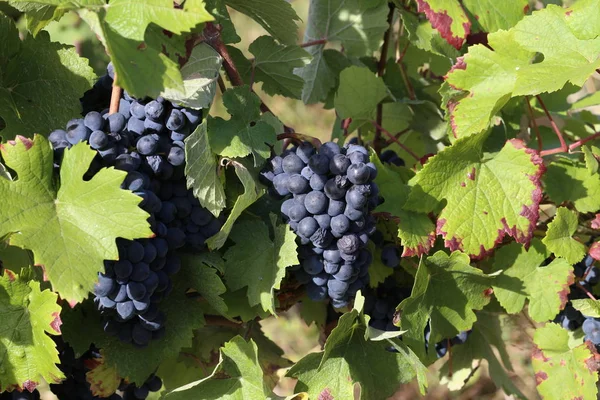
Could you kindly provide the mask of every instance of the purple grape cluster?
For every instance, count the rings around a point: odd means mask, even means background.
[[[57,346],[59,350],[60,363],[59,367],[66,377],[60,384],[51,384],[49,389],[61,400],[98,400],[102,399],[115,400],[143,400],[147,398],[150,392],[156,392],[160,390],[162,386],[162,382],[159,377],[152,375],[139,387],[121,380],[119,391],[123,394],[113,393],[107,398],[95,396],[91,391],[91,384],[86,380],[86,375],[94,366],[102,356],[94,346],[77,358],[72,348],[61,340],[57,339]]]
[[[40,394],[38,390],[31,392],[25,390],[21,392],[15,390],[11,392],[4,392],[0,393],[0,400],[40,400]]]
[[[564,328],[571,331],[582,327],[585,334],[585,340],[591,340],[595,345],[600,346],[600,319],[593,318],[585,316],[579,311],[574,308],[570,300],[589,298],[586,292],[592,292],[592,287],[596,285],[600,282],[600,270],[593,265],[594,259],[588,254],[584,260],[574,265],[574,274],[579,285],[574,284],[570,286],[569,301],[563,310],[555,317],[554,322],[558,323]]]
[[[144,348],[152,339],[159,339],[164,333],[165,316],[159,309],[160,302],[172,289],[171,276],[180,270],[180,260],[175,251],[185,246],[198,250],[205,250],[205,240],[218,232],[223,223],[203,207],[187,187],[184,173],[185,163],[184,139],[192,133],[202,120],[202,111],[183,108],[164,99],[135,99],[125,92],[121,98],[118,112],[109,115],[108,109],[98,111],[91,109],[109,97],[114,75],[110,64],[106,73],[82,99],[83,109],[88,111],[84,117],[68,121],[65,130],[55,130],[48,136],[55,152],[55,162],[59,165],[64,149],[85,140],[98,154],[87,175],[92,175],[103,167],[111,167],[128,172],[121,188],[129,190],[143,198],[139,206],[150,214],[149,222],[156,237],[142,240],[118,240],[119,261],[105,261],[105,272],[100,274],[95,289],[95,302],[104,319],[104,330],[125,342]]]
[[[348,304],[350,298],[368,283],[368,267],[372,260],[370,252],[366,248],[369,237],[375,230],[375,221],[369,212],[379,204],[379,190],[374,182],[377,172],[375,165],[370,163],[367,148],[352,144],[343,148],[332,142],[324,143],[318,151],[307,141],[298,146],[270,159],[269,168],[262,173],[262,178],[271,183],[271,194],[285,199],[281,206],[281,213],[298,237],[298,252],[301,264],[291,267],[298,281],[306,285],[307,294],[312,300],[319,301],[329,297],[334,307],[339,308]]]

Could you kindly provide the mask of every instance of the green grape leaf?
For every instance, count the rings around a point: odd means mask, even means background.
[[[469,258],[465,253],[453,252],[450,256],[439,250],[433,256],[422,259],[415,278],[415,282],[410,297],[402,301],[398,308],[402,311],[400,325],[402,330],[408,330],[403,336],[403,342],[410,346],[422,360],[426,359],[424,337],[423,333],[428,323],[431,329],[430,342],[436,343],[445,338],[453,337],[461,331],[469,330],[477,319],[474,310],[480,310],[490,301],[491,287],[493,279],[484,274],[481,270],[471,267]],[[429,352],[429,358],[435,359],[435,351]]]
[[[224,0],[226,5],[250,17],[260,24],[267,32],[281,43],[290,45],[296,43],[298,26],[295,21],[301,21],[291,4],[283,0],[265,0],[250,2],[243,0]]]
[[[27,29],[35,36],[52,21],[58,20],[70,9],[75,6],[73,4],[99,7],[105,5],[104,0],[79,0],[75,1],[53,0],[35,0],[37,1],[8,0],[9,4],[25,14],[25,20]]]
[[[240,336],[236,336],[224,345],[221,349],[219,362],[210,376],[170,391],[164,398],[168,400],[185,400],[190,399],[205,400],[221,398],[244,400],[245,399],[267,399],[271,393],[263,379],[263,372],[259,362],[257,345],[252,339],[247,342]]]
[[[524,143],[518,139],[509,140],[498,153],[490,154],[483,153],[483,143],[488,135],[478,135],[457,140],[452,146],[448,147],[430,159],[424,167],[410,182],[413,186],[405,207],[414,211],[429,212],[439,207],[441,201],[445,200],[446,204],[439,215],[437,223],[437,233],[442,235],[445,240],[445,245],[452,250],[460,249],[471,255],[480,257],[495,247],[505,235],[512,236],[520,243],[529,243],[538,218],[538,210],[542,195],[540,178],[545,169],[541,157],[534,151],[525,147]]]
[[[249,303],[248,291],[246,287],[240,290],[229,290],[222,296],[227,305],[229,318],[237,317],[245,323],[258,317],[261,319],[267,318],[270,314],[262,309],[261,304],[257,304],[252,307]]]
[[[252,79],[256,82],[263,82],[262,89],[271,96],[280,95],[296,99],[300,98],[304,82],[301,78],[293,73],[294,69],[304,67],[310,60],[310,56],[305,50],[298,46],[287,46],[278,44],[271,36],[261,36],[251,43],[248,50],[256,57],[251,62],[245,58],[240,50],[230,46],[231,53],[237,67],[245,82],[249,84]]]
[[[507,374],[507,370],[514,373],[506,347],[506,342],[502,335],[502,326],[499,316],[485,311],[477,313],[478,319],[464,344],[452,347],[452,359],[447,361],[441,369],[441,373],[444,377],[441,381],[442,385],[449,379],[458,381],[460,387],[452,386],[450,390],[458,390],[467,383],[467,379],[473,375],[473,361],[484,359],[488,361],[489,375],[498,388],[502,388],[506,394],[513,395],[522,399],[527,399]],[[496,355],[495,348],[500,356],[500,360]]]
[[[409,195],[410,190],[409,186],[405,184],[408,180],[408,173],[406,168],[383,164],[373,151],[371,154],[371,161],[376,165],[378,172],[375,181],[380,189],[380,193],[385,200],[385,202],[377,207],[376,211],[379,212],[389,213],[397,224],[398,228],[398,235],[404,248],[402,256],[406,257],[427,254],[432,247],[435,241],[435,226],[426,213],[411,211],[404,208]]]
[[[398,353],[388,351],[390,344],[387,340],[375,341],[367,339],[368,326],[362,311],[361,301],[355,301],[355,309],[341,316],[336,327],[332,331],[325,344],[324,351],[307,355],[294,365],[288,372],[288,376],[298,378],[296,391],[306,391],[311,399],[353,399],[355,382],[361,385],[361,399],[386,399],[392,395],[401,383],[409,382],[424,367],[416,357],[410,357],[410,350]],[[356,300],[360,298],[364,304],[364,298],[358,295]]]
[[[327,311],[328,307],[326,303],[322,302],[318,302],[312,301],[306,295],[298,302],[301,304],[300,309],[300,315],[301,317],[307,325],[311,325],[313,322],[319,327],[324,327],[326,323],[327,315]]]
[[[182,269],[178,274],[173,276],[173,290],[166,301],[161,303],[159,309],[166,316],[165,333],[162,338],[151,341],[147,347],[132,350],[132,344],[123,342],[115,336],[111,336],[104,332],[102,318],[92,302],[86,302],[71,310],[63,310],[63,337],[75,350],[79,355],[88,350],[90,343],[94,343],[98,348],[102,348],[107,368],[116,368],[119,376],[127,379],[131,382],[140,385],[155,371],[162,361],[180,352],[182,348],[189,348],[192,344],[193,332],[205,324],[202,304],[195,298],[190,298],[186,294],[190,288],[204,294],[207,300],[214,302],[215,297],[222,291],[222,286],[218,285],[212,271],[196,271],[199,266],[193,263],[182,263]],[[211,279],[205,283],[203,279]]]
[[[6,125],[0,134],[5,140],[12,139],[17,135],[25,135],[31,138],[35,132],[46,135],[52,130],[63,126],[70,119],[80,116],[81,110],[79,99],[85,91],[91,88],[95,75],[85,59],[78,56],[74,48],[50,42],[46,32],[35,38],[29,37],[22,41],[12,19],[0,12],[0,32],[3,39],[0,43],[0,114]]]
[[[269,238],[269,228],[262,221],[240,221],[229,237],[236,243],[225,252],[226,268],[225,279],[229,289],[234,291],[248,286],[248,299],[251,306],[260,304],[265,311],[275,314],[274,290],[279,288],[287,267],[299,263],[296,251],[295,235],[286,224],[277,225],[275,216],[271,215],[271,223],[274,234],[274,239]]]
[[[584,156],[586,167],[591,174],[597,174],[599,167],[599,162],[596,156],[600,156],[600,150],[594,146],[589,146],[583,145],[582,149]]]
[[[501,29],[508,30],[517,24],[527,13],[529,9],[529,5],[528,0],[506,0],[499,2],[492,0],[463,0],[462,4],[472,16],[472,21],[485,32],[491,33]]]
[[[222,315],[227,315],[227,305],[221,296],[226,292],[226,288],[218,274],[216,268],[212,268],[214,263],[223,263],[222,259],[215,253],[204,253],[206,254],[194,255],[194,256],[187,254],[181,256],[181,262],[188,265],[185,269],[187,272],[186,278],[190,284],[214,310],[218,312]]]
[[[237,198],[233,207],[225,223],[217,234],[207,240],[206,243],[211,250],[218,249],[222,247],[229,236],[235,222],[239,218],[243,211],[251,205],[263,195],[265,191],[262,187],[256,184],[257,181],[246,167],[241,163],[233,160],[228,164],[234,167],[237,176],[241,182],[244,188],[244,192]]]
[[[381,0],[364,1],[360,0],[313,0],[310,4],[309,14],[303,42],[308,42],[322,39],[328,42],[341,42],[347,56],[369,56],[381,46],[383,34],[388,29],[387,16],[389,10],[387,1]],[[312,57],[312,61],[298,72],[305,82],[302,94],[302,99],[306,105],[324,101],[331,89],[335,87],[337,75],[336,69],[331,66],[324,57],[325,44],[317,44],[306,48]]]
[[[207,209],[214,215],[218,217],[220,213],[226,206],[225,194],[223,181],[217,161],[216,157],[209,142],[207,130],[207,120],[205,119],[185,141],[185,149],[187,162],[185,168],[188,189],[192,187],[194,195],[199,199],[201,205]]]
[[[464,43],[470,31],[471,23],[463,8],[458,0],[417,0],[418,11],[424,13],[431,24],[433,28],[437,29],[445,40],[456,49],[460,49]]]
[[[581,312],[583,315],[594,318],[600,318],[600,301],[596,300],[588,299],[572,299],[571,302],[574,308]]]
[[[449,114],[451,127],[456,138],[479,133],[488,127],[492,118],[512,97],[530,95],[557,91],[569,82],[580,87],[596,69],[600,67],[600,42],[596,39],[600,32],[600,15],[596,12],[600,4],[599,0],[586,0],[577,2],[570,9],[551,5],[524,18],[508,31],[501,30],[488,35],[488,46],[480,45],[470,46],[467,54],[460,58],[447,76],[447,82],[455,89],[465,91],[461,96],[451,98],[446,105]],[[537,57],[542,58],[538,63]]]
[[[537,389],[542,397],[551,399],[596,399],[597,391],[596,383],[598,379],[597,369],[595,365],[594,356],[595,351],[591,351],[585,343],[570,349],[568,332],[555,323],[548,323],[544,326],[537,329],[534,335],[534,348],[532,354],[532,364],[535,374]]]
[[[230,120],[225,120],[219,117],[208,119],[208,134],[210,145],[214,152],[225,157],[244,157],[253,154],[255,166],[259,165],[261,161],[269,157],[270,153],[269,145],[276,142],[276,133],[273,127],[261,118],[259,106],[262,102],[255,93],[251,92],[248,86],[240,86],[227,90],[223,95],[223,102],[231,116]]]
[[[58,383],[65,377],[56,364],[60,363],[55,343],[47,334],[59,335],[61,323],[60,313],[62,308],[57,304],[57,295],[49,290],[40,291],[40,283],[33,281],[27,282],[9,270],[5,270],[0,277],[0,319],[3,323],[0,332],[0,391],[8,391],[16,389],[26,389],[32,392],[40,382],[42,378],[49,383]]]
[[[225,0],[205,0],[206,8],[215,19],[215,23],[221,25],[221,39],[224,44],[240,43],[241,39],[237,33],[235,27],[232,22],[226,4]]]
[[[493,284],[494,292],[498,300],[508,313],[514,314],[522,310],[526,299],[529,299],[529,313],[532,319],[538,322],[542,322],[551,319],[565,306],[569,292],[569,286],[573,283],[574,279],[571,265],[564,259],[556,258],[548,266],[540,266],[550,256],[550,252],[540,240],[534,239],[531,243],[531,247],[527,250],[521,245],[514,243],[504,246],[496,252],[496,256],[494,260],[494,271],[500,272]]]
[[[340,75],[340,83],[335,98],[334,104],[339,117],[343,119],[351,118],[352,121],[348,130],[351,132],[365,124],[375,121],[376,117],[377,105],[388,96],[387,88],[381,77],[377,77],[366,67],[352,66],[343,70]]]
[[[117,76],[117,83],[132,95],[139,97],[146,95],[155,98],[166,88],[185,92],[182,76],[177,62],[162,53],[162,43],[159,36],[155,36],[153,41],[145,41],[145,33],[149,24],[153,23],[177,35],[190,31],[198,24],[214,19],[206,10],[202,0],[185,1],[182,8],[174,8],[172,1],[166,0],[148,0],[132,2],[128,0],[113,0],[102,8],[92,7],[82,8],[75,3],[72,8],[80,8],[78,13],[98,36],[110,54]],[[170,41],[166,35],[163,41],[168,45]],[[131,20],[135,15],[135,21]]]
[[[99,272],[104,271],[103,260],[119,258],[115,238],[131,239],[154,236],[147,221],[148,214],[137,206],[142,198],[119,188],[127,172],[111,169],[101,169],[90,181],[84,181],[83,177],[97,153],[84,143],[80,143],[65,151],[60,173],[60,188],[54,178],[53,153],[49,141],[37,134],[32,141],[18,136],[16,141],[2,144],[0,150],[6,165],[16,172],[19,178],[14,181],[0,180],[0,197],[6,202],[0,210],[0,236],[10,235],[10,244],[33,251],[35,264],[43,266],[55,292],[72,304],[82,301],[93,288]]]
[[[565,207],[558,207],[555,218],[550,222],[545,236],[542,241],[556,256],[566,259],[570,264],[574,264],[582,260],[586,253],[586,246],[572,237],[577,230],[578,224],[578,218],[577,213],[571,211]]]
[[[437,30],[433,29],[429,21],[420,21],[419,17],[404,9],[398,9],[411,44],[420,49],[440,56],[454,58],[458,57],[461,53],[458,51],[443,38]],[[405,55],[404,61],[411,58]]]
[[[600,180],[597,176],[590,173],[583,163],[565,158],[560,158],[550,164],[544,177],[544,181],[545,191],[554,203],[559,204],[568,201],[573,202],[578,211],[585,213],[588,212],[597,212],[600,208]]]
[[[194,47],[187,62],[181,69],[181,73],[183,80],[183,91],[167,88],[160,94],[165,98],[183,106],[198,109],[208,109],[213,101],[216,92],[217,82],[222,61],[221,57],[212,47],[205,43]]]

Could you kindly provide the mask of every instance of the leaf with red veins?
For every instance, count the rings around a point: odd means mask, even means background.
[[[589,342],[583,343],[574,347],[570,347],[568,331],[554,323],[549,323],[536,330],[534,337],[534,348],[532,352],[532,364],[535,374],[537,389],[543,399],[595,399],[597,394],[596,382],[598,381],[596,353],[594,346],[589,346]]]
[[[525,148],[523,142],[515,139],[508,141],[500,151],[492,154],[483,152],[483,143],[488,135],[478,135],[457,140],[453,146],[447,148],[430,159],[424,167],[409,183],[412,187],[403,209],[422,213],[439,212],[436,232],[444,238],[446,247],[452,250],[461,250],[473,257],[482,257],[493,249],[507,235],[513,237],[517,242],[528,245],[538,218],[538,210],[542,195],[540,178],[545,170],[541,157],[533,150]]]
[[[458,0],[417,0],[418,7],[418,11],[424,13],[434,29],[438,30],[443,38],[451,45],[457,49],[461,48],[470,32],[471,24],[467,15]]]

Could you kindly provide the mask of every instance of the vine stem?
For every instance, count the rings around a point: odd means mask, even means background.
[[[578,282],[576,282],[576,286],[580,289],[591,299],[595,301],[597,300],[592,293],[591,293],[582,285]]]
[[[537,138],[538,146],[538,152],[542,152],[543,148],[543,144],[539,128],[535,119],[533,112],[533,110],[530,104],[530,97],[526,95],[526,102],[530,118],[531,123],[533,127]]]
[[[116,84],[117,79],[117,75],[115,71],[114,78],[112,88],[110,104],[109,111],[109,115],[112,114],[117,113],[119,109],[119,105],[122,92],[122,88]]]
[[[562,151],[565,152],[569,149],[560,130],[556,124],[553,118],[549,112],[542,99],[539,95],[536,95],[536,98],[540,104],[549,120],[552,127],[560,142]]]
[[[382,127],[375,121],[371,121],[373,125],[389,138],[391,140],[397,144],[408,153],[417,161],[420,161],[420,157],[413,152],[412,150],[402,143],[393,135]]]
[[[388,4],[389,8],[388,16],[387,18],[388,28],[385,32],[378,65],[377,76],[382,77],[385,72],[386,67],[389,44],[393,27],[393,18],[395,10],[394,4]],[[381,101],[377,104],[376,121],[379,127],[383,124],[383,102]],[[375,151],[379,153],[381,149],[380,143],[381,141],[381,130],[376,127],[375,135],[373,143]]]
[[[577,141],[568,146],[566,151],[562,149],[562,147],[541,151],[539,155],[544,156],[551,155],[566,152],[571,152],[576,149],[580,147],[584,144],[592,140],[600,138],[600,133],[597,132],[592,135],[586,138]]]
[[[310,47],[316,45],[325,44],[327,43],[327,39],[319,39],[315,40],[309,41],[301,44],[298,46],[303,48]]]
[[[243,325],[242,324],[241,322],[232,321],[225,318],[219,316],[209,315],[205,315],[206,326],[207,325],[216,326],[233,327],[238,328]]]

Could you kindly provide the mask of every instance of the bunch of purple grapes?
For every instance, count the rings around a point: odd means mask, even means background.
[[[286,199],[281,206],[281,213],[297,235],[299,244],[298,253],[302,264],[292,267],[298,281],[306,285],[307,294],[312,300],[319,301],[329,297],[334,307],[339,308],[348,304],[349,299],[368,283],[368,267],[372,260],[370,252],[365,248],[370,236],[375,232],[375,221],[369,212],[379,204],[379,190],[374,182],[377,172],[375,165],[370,163],[367,148],[352,144],[343,148],[332,142],[324,143],[318,151],[307,141],[298,146],[270,159],[269,169],[262,173],[263,178],[272,183],[272,194]]]
[[[101,355],[96,348],[92,347],[78,358],[76,357],[73,349],[61,340],[57,339],[57,346],[59,349],[60,365],[59,367],[66,377],[60,384],[51,384],[49,389],[61,400],[98,400],[103,398],[92,394],[90,384],[86,378],[86,374],[91,370],[101,357]],[[111,400],[145,400],[148,396],[149,392],[155,392],[161,389],[162,385],[161,379],[152,374],[140,387],[122,381],[118,389],[123,394],[113,393],[106,399]]]
[[[25,390],[21,392],[15,390],[11,392],[4,392],[0,393],[0,400],[40,400],[40,394],[37,389],[31,392]]]
[[[584,260],[574,265],[574,274],[578,283],[570,286],[569,299],[564,309],[559,312],[554,321],[567,330],[576,330],[581,326],[585,335],[584,340],[590,340],[592,343],[600,348],[600,319],[585,316],[579,311],[574,308],[570,300],[588,298],[588,293],[592,292],[594,286],[600,282],[600,271],[593,265],[594,259],[588,254]]]
[[[55,162],[59,165],[64,149],[85,140],[98,154],[87,175],[92,175],[103,167],[111,167],[128,172],[121,188],[130,190],[142,198],[140,206],[150,214],[149,222],[156,237],[142,240],[118,240],[119,261],[105,261],[105,272],[100,274],[95,290],[95,302],[104,319],[104,331],[141,348],[164,334],[165,315],[159,310],[160,301],[172,290],[171,276],[180,270],[180,260],[175,251],[185,246],[198,250],[205,249],[205,240],[218,232],[223,224],[203,207],[187,187],[184,173],[185,163],[184,139],[192,133],[202,120],[202,111],[181,107],[162,98],[154,100],[133,98],[124,91],[117,113],[109,114],[107,109],[99,111],[92,109],[109,98],[114,74],[110,63],[106,73],[82,99],[83,109],[87,111],[84,118],[74,119],[68,122],[65,130],[55,130],[48,137],[55,151]]]

